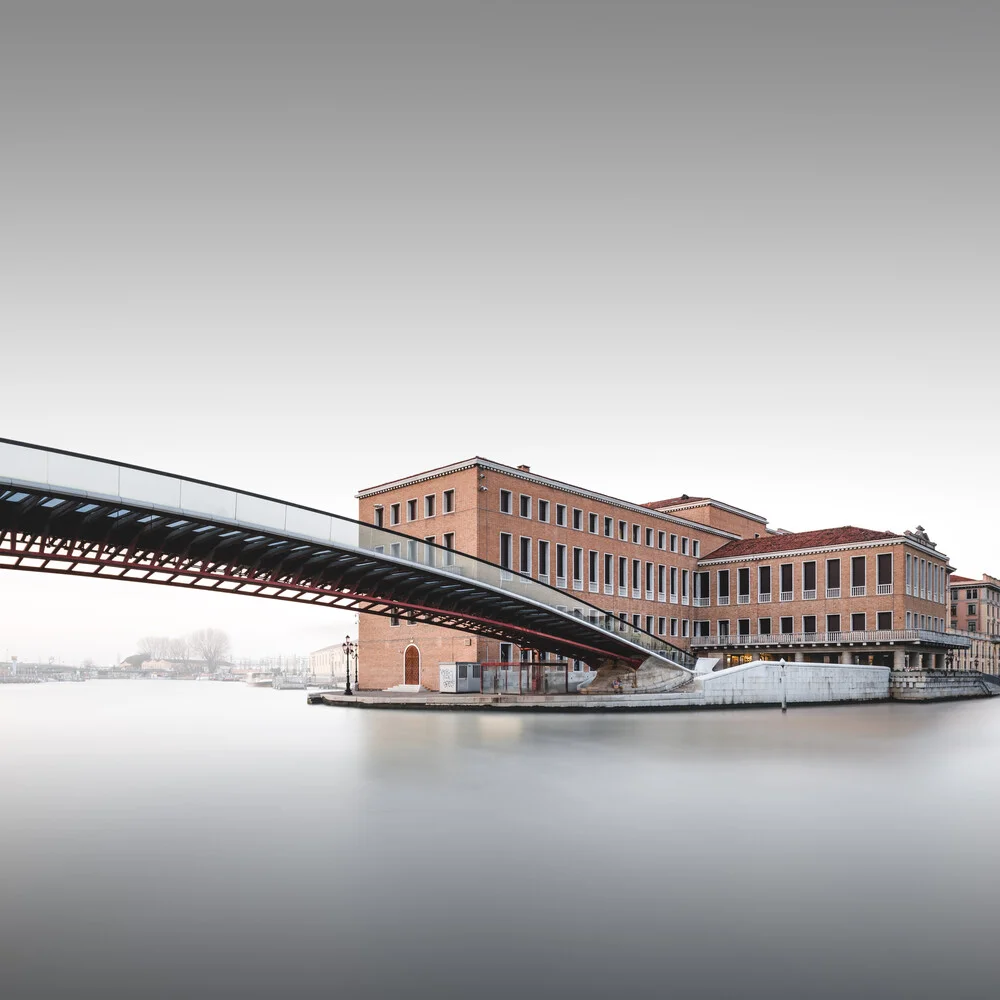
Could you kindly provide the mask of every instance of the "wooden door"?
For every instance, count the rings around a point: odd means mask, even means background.
[[[416,646],[411,645],[406,648],[404,655],[404,683],[410,685],[415,685],[419,684],[419,652]]]

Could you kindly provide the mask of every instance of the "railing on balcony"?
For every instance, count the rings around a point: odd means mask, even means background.
[[[833,588],[829,587],[826,590],[826,599],[835,599],[840,598],[841,594],[841,589],[838,587]]]
[[[866,588],[865,584],[860,586],[851,586],[851,597],[861,597],[866,596]]]
[[[925,629],[902,629],[898,630],[876,630],[800,633],[785,633],[724,635],[707,637],[701,636],[692,639],[692,647],[714,647],[730,645],[756,646],[855,644],[877,644],[891,642],[919,642],[942,646],[967,648],[972,644],[968,636]]]
[[[783,602],[792,601],[794,597],[793,591],[780,591],[780,601]]]
[[[717,598],[717,606],[728,606],[730,603],[730,598],[728,594],[726,595],[719,595]]]
[[[764,593],[758,593],[758,603],[771,603],[771,592],[766,592]]]
[[[815,600],[817,596],[817,592],[816,589],[804,589],[802,596],[803,600]]]
[[[877,595],[888,595],[893,593],[893,587],[892,583],[881,583],[877,585]]]
[[[710,607],[710,597],[695,597],[693,600],[693,607]]]
[[[750,604],[750,594],[738,594],[738,604]]]

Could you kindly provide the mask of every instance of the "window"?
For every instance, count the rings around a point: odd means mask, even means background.
[[[400,626],[400,619],[398,614],[394,608],[392,613],[389,618],[389,623],[390,627],[396,627]]]
[[[782,564],[780,567],[780,588],[779,601],[790,601],[794,599],[793,580],[793,564]]]
[[[547,580],[549,572],[549,542],[545,540],[538,540],[538,576]]]
[[[500,565],[505,569],[512,569],[512,535],[508,533],[500,533]]]
[[[654,529],[647,527],[645,530],[645,544],[649,547],[653,547]]]
[[[566,557],[567,547],[563,544],[556,544],[556,579],[557,586],[566,587]]]
[[[908,630],[911,626],[911,612],[907,611],[905,617],[905,626]]]
[[[807,634],[812,634],[816,632],[817,622],[817,616],[813,615],[807,615],[802,617],[802,631]]]
[[[966,592],[966,599],[978,599],[978,589],[968,589]]]
[[[851,614],[851,631],[864,631],[866,628],[866,614],[862,612]]]
[[[972,616],[976,615],[976,604],[971,603],[967,605],[968,610],[967,611],[968,615]]]
[[[670,551],[677,553],[677,542],[678,536],[672,533],[670,536]]]
[[[807,561],[802,564],[802,598],[805,600],[811,600],[816,598],[816,561]]]
[[[567,509],[565,505],[561,504],[556,504],[556,525],[566,527],[566,515]]]
[[[657,622],[657,634],[664,635],[666,631],[666,617],[658,617]]]
[[[738,634],[742,636],[748,636],[750,633],[750,619],[746,618],[738,619]]]
[[[443,505],[443,513],[452,513],[455,509],[455,489],[444,490],[442,495]]]
[[[665,550],[666,546],[666,532],[662,531],[657,531],[657,547],[662,550]]]
[[[604,580],[605,592],[609,594],[613,593],[614,583],[614,560],[612,554],[606,553],[604,556]]]
[[[537,504],[537,517],[540,522],[549,523],[549,501],[541,499],[538,499]]]
[[[443,546],[446,550],[454,550],[455,546],[455,533],[445,533],[442,537],[442,542]],[[454,565],[454,555],[448,551],[443,554],[445,567]]]
[[[436,516],[436,494],[431,494],[424,497],[424,516],[427,518]]]
[[[780,630],[781,634],[793,634],[793,625],[794,619],[790,616],[785,616],[780,618]]]
[[[628,525],[626,521],[620,520],[618,522],[618,536],[620,541],[626,541],[627,537]]]
[[[706,637],[710,635],[710,622],[707,620],[696,620],[694,623],[694,635],[697,637]]]
[[[678,633],[678,618],[670,618],[670,637],[677,637]]]
[[[977,629],[976,620],[969,620],[967,624],[967,630],[970,632],[975,632]]]
[[[666,587],[666,568],[663,564],[659,564],[657,568],[657,589],[658,595],[661,600],[665,599]]]
[[[519,513],[522,518],[531,518],[532,498],[527,495],[521,494],[519,498]]]
[[[513,647],[511,643],[503,642],[500,645],[500,661],[503,663],[510,663],[513,659],[512,653]]]
[[[632,562],[632,587],[634,592],[633,596],[637,597],[641,596],[640,591],[641,560],[633,559]]]
[[[857,556],[851,558],[851,596],[865,596],[866,590],[866,556]]]
[[[575,508],[573,510],[573,522],[572,526],[574,530],[583,530],[583,510]]]
[[[598,534],[598,515],[595,513],[588,513],[588,531],[593,534]]]
[[[827,632],[841,632],[841,616],[838,614],[828,614],[826,617],[826,626]]]
[[[598,552],[594,550],[590,550],[588,554],[588,581],[592,590],[596,591],[599,583],[598,576]]]
[[[530,537],[521,536],[519,540],[519,571],[524,575],[531,575],[531,562],[532,540]]]
[[[603,519],[603,532],[605,537],[613,537],[613,518],[606,516]]]
[[[729,620],[719,620],[717,624],[717,633],[720,637],[730,635],[730,624]]]
[[[688,603],[689,595],[689,572],[686,568],[681,571],[681,600],[684,604]]]
[[[634,628],[639,629],[641,628],[641,616],[637,614],[632,614],[632,624]]]
[[[575,588],[582,589],[583,575],[583,549],[579,547],[573,547],[573,579]]]
[[[381,505],[374,508],[374,522],[375,526],[380,528],[383,527],[384,509]]]
[[[508,514],[512,513],[512,494],[510,490],[500,489],[500,512]]]
[[[407,515],[407,521],[411,521],[417,519],[417,500],[415,499],[408,500],[406,505]]]
[[[730,604],[730,570],[719,570],[717,576],[717,602],[721,607]]]
[[[681,538],[681,555],[688,555],[688,538],[683,536]]]
[[[694,574],[694,605],[700,607],[706,607],[710,606],[710,573],[706,571],[701,571]]]
[[[390,506],[390,525],[396,525],[400,523],[400,514],[401,506],[399,503],[395,503]]]
[[[887,631],[892,629],[892,611],[877,612],[877,621],[876,626],[879,631]]]
[[[912,557],[908,552],[905,557],[905,584],[906,594],[911,594],[912,590]],[[956,598],[954,590],[952,593],[952,599]]]
[[[747,604],[750,600],[750,571],[748,567],[743,567],[738,569],[738,604]]]
[[[758,567],[758,602],[763,603],[770,602],[771,598],[771,566],[762,565]]]
[[[771,635],[771,618],[768,617],[758,619],[758,634],[763,635]]]
[[[637,524],[632,524],[632,542],[637,545],[641,543],[641,526]]]
[[[826,598],[839,598],[841,586],[840,579],[840,558],[828,559],[826,562]]]
[[[619,596],[627,596],[627,575],[628,571],[627,567],[628,563],[627,558],[622,556],[618,560],[618,576]]]
[[[682,622],[682,637],[688,638],[690,635],[690,620],[685,618]]]
[[[877,595],[883,595],[892,594],[893,558],[891,553],[882,553],[877,556]]]
[[[692,539],[692,555],[696,558],[700,558],[700,541],[696,539]]]
[[[401,551],[401,547],[399,542],[390,543],[390,550],[389,554],[394,557],[400,557]]]

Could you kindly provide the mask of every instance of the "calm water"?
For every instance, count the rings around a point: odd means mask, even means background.
[[[450,997],[567,996],[996,998],[1000,993],[1000,701],[928,706],[894,705],[613,717],[379,713],[306,706],[304,694],[204,683],[89,682],[0,688],[0,997]]]

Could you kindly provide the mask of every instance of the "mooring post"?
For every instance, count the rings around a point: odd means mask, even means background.
[[[782,698],[781,709],[782,713],[786,713],[787,709],[786,680],[786,664],[784,658],[781,658],[780,662],[781,670],[781,688]]]

